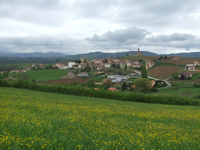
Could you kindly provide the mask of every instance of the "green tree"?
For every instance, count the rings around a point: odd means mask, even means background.
[[[119,62],[116,66],[117,69],[120,69],[120,65]]]
[[[112,80],[108,79],[105,81],[104,81],[102,85],[103,85],[104,89],[107,89],[113,85]]]
[[[7,78],[9,73],[6,71],[4,71],[2,75],[3,78]]]
[[[150,92],[151,84],[150,85],[150,80],[145,78],[139,78],[135,80],[134,83],[135,87],[135,91],[140,92],[146,93]]]
[[[172,73],[172,77],[175,79],[179,79],[179,73]]]
[[[75,86],[79,84],[76,80],[73,80],[71,84],[69,85],[74,86]]]
[[[21,73],[18,75],[18,79],[29,80],[30,79],[30,75],[26,73]]]
[[[127,64],[125,64],[124,71],[128,70],[127,69]]]
[[[141,77],[144,78],[148,78],[148,74],[146,68],[146,63],[143,61],[141,69]]]
[[[126,86],[127,87],[125,82],[123,82],[122,87],[122,91],[126,90]]]
[[[95,88],[97,86],[94,84],[94,80],[89,80],[87,83],[87,87]]]
[[[57,58],[57,63],[59,63],[59,60]]]

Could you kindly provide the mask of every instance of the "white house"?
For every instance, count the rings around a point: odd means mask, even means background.
[[[86,76],[85,77],[89,76],[90,75],[86,72],[82,72],[77,75],[80,77]]]
[[[77,65],[76,64],[75,62],[68,62],[68,67],[71,68],[72,68],[73,65]]]
[[[68,69],[70,67],[68,66],[64,66],[66,65],[62,66],[58,69]]]
[[[62,63],[57,63],[54,65],[60,69],[60,67],[64,66],[64,64]]]
[[[110,68],[111,67],[111,63],[106,63],[103,65],[107,68]]]
[[[120,82],[125,81],[128,77],[127,76],[119,75],[108,75],[108,79],[111,79],[113,83],[114,82]]]
[[[196,71],[196,69],[194,65],[195,64],[186,64],[185,70],[190,71]]]

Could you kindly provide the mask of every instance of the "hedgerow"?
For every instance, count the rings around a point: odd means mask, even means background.
[[[38,84],[24,80],[18,79],[20,80],[12,81],[8,81],[0,79],[0,86],[3,87],[11,87],[24,89],[35,90],[39,91],[56,93],[67,94],[75,95],[79,96],[83,96],[101,98],[110,99],[126,101],[142,102],[147,103],[167,104],[176,105],[187,105],[200,106],[200,101],[198,100],[192,100],[188,98],[184,97],[176,96],[167,96],[161,95],[157,96],[153,95],[148,95],[140,93],[133,92],[127,93],[117,92],[113,92],[105,90],[86,89],[85,87],[80,85],[74,86],[68,86],[56,85],[50,86],[47,84]]]

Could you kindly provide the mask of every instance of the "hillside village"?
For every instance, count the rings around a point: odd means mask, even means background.
[[[155,80],[162,80],[166,78],[171,82],[177,79],[182,79],[191,80],[193,76],[194,72],[199,71],[200,62],[198,60],[194,60],[193,63],[186,63],[183,65],[183,62],[180,57],[176,55],[172,57],[162,56],[154,58],[142,59],[143,54],[138,48],[138,52],[132,57],[111,58],[93,59],[80,58],[80,60],[71,61],[67,62],[58,62],[52,65],[37,64],[33,64],[27,67],[22,66],[20,70],[9,70],[9,74],[23,73],[35,70],[44,70],[48,69],[59,70],[66,70],[68,74],[64,75],[60,75],[60,80],[55,80],[42,83],[54,84],[54,82],[63,83],[70,83],[75,80],[81,83],[88,83],[84,80],[79,79],[94,79],[95,85],[99,85],[103,84],[107,82],[107,80],[111,80],[113,85],[118,85],[119,83],[122,87],[122,83],[125,82],[129,84],[128,88],[134,88],[134,79],[141,77],[141,68],[144,63],[149,75],[152,76],[151,81],[151,87],[158,84]],[[166,65],[162,66],[155,66],[161,63],[166,63],[173,64],[171,63],[178,64],[171,67]],[[108,90],[117,91],[116,86],[108,88]],[[5,71],[2,71],[1,74],[5,74]],[[182,68],[183,68],[180,72],[176,72]],[[99,78],[96,80],[97,76]],[[170,77],[172,78],[167,78]]]

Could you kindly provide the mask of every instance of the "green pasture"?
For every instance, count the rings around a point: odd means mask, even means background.
[[[158,95],[156,94],[165,95],[169,95],[182,96],[192,98],[195,96],[196,96],[200,95],[200,88],[192,86],[195,84],[191,83],[173,83],[179,86],[174,86],[164,89],[158,91],[160,92],[154,93],[153,92],[149,94],[154,94]]]
[[[200,132],[200,107],[188,106],[182,106],[164,105],[127,102],[97,98],[93,98],[59,94],[49,93],[10,88],[0,88],[0,149],[22,149],[26,150],[55,149],[70,149],[77,150],[81,149],[85,150],[114,149],[126,150],[141,149],[157,149],[170,150],[174,149],[178,150],[199,149],[200,142],[199,138]]]
[[[37,70],[26,72],[26,74],[30,75],[30,80],[36,79],[35,80],[36,82],[41,81],[55,80],[60,79],[60,76],[65,75],[69,74],[67,73],[69,72],[65,70],[53,69],[47,69],[45,70]],[[10,74],[10,76],[16,76],[20,73],[13,73],[15,74]]]

